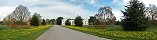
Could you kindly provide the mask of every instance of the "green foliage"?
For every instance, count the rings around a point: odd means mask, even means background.
[[[67,25],[71,25],[71,23],[68,18],[65,23]]]
[[[42,21],[42,25],[46,25],[46,22],[44,18]]]
[[[145,7],[143,3],[138,1],[139,0],[132,0],[128,2],[130,3],[126,6],[124,7],[126,7],[125,11],[122,11],[122,12],[124,15],[124,19],[122,21],[123,30],[128,31],[142,31],[146,30],[147,26],[148,28],[147,22],[148,24],[148,19],[146,18],[144,12],[145,14]]]
[[[39,18],[39,17],[35,15],[33,15],[33,16],[30,23],[32,26],[39,26],[40,25],[39,21],[40,23]]]
[[[75,21],[74,24],[75,22],[75,26],[83,26],[83,21],[82,23],[83,19],[82,20],[81,16],[77,16],[74,21]]]
[[[62,24],[62,21],[63,17],[59,17],[55,20],[57,20],[57,24],[60,25]]]

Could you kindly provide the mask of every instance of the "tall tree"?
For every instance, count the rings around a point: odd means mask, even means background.
[[[30,23],[31,23],[32,26],[39,26],[40,25],[39,21],[40,23],[39,18],[38,16],[34,14],[32,18]]]
[[[130,0],[127,6],[124,7],[126,7],[125,11],[123,11],[121,12],[125,15],[123,16],[124,18],[122,21],[122,26],[124,31],[143,31],[147,29],[145,28],[149,27],[147,25],[148,19],[146,18],[144,12],[145,14],[145,5],[141,2],[137,0]]]
[[[77,26],[83,26],[83,21],[82,23],[83,20],[81,16],[77,16],[74,21],[76,27]]]
[[[63,17],[59,17],[55,20],[57,20],[57,24],[60,25],[62,24],[62,21]]]

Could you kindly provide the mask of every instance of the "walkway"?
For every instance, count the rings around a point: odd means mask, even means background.
[[[44,33],[39,37],[35,40],[110,40],[105,38],[100,38],[96,36],[91,35],[77,31],[70,29],[62,27],[58,25],[55,25],[52,27]]]

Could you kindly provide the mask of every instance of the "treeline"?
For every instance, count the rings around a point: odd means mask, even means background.
[[[31,16],[30,14],[31,14],[28,9],[28,8],[22,5],[18,5],[20,6],[16,7],[16,9],[10,14],[5,17],[2,22],[3,25],[8,25],[6,26],[16,28],[20,27],[24,27],[37,26],[41,25],[54,24],[54,19],[42,19],[40,15],[41,14],[33,13],[35,14]]]
[[[83,26],[83,22],[84,18],[83,20],[81,16],[78,16],[74,19],[71,20],[75,20],[74,21],[75,26]],[[62,25],[62,23],[63,17],[58,17],[56,20],[58,25]],[[68,19],[65,21],[65,25],[68,25],[69,26],[73,24],[71,22],[70,19]]]

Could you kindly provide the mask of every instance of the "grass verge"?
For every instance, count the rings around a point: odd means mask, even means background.
[[[86,33],[100,37],[107,38],[115,40],[156,40],[157,38],[157,34],[155,32],[149,31],[122,31],[121,27],[117,26],[118,27],[115,26],[111,27],[107,27],[104,29],[97,28],[89,27],[85,27],[71,26],[64,26],[64,27],[76,30]]]
[[[0,40],[34,40],[47,30],[51,25],[47,25],[43,26],[44,25],[40,26],[35,26],[28,29],[21,28],[19,29],[14,29],[6,27],[0,27],[1,28],[0,33]]]

